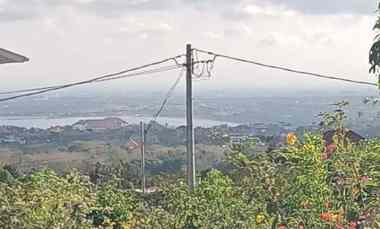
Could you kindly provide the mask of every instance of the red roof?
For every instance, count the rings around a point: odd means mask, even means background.
[[[83,125],[85,129],[118,129],[127,125],[127,122],[119,118],[104,118],[106,119],[102,119],[96,120],[97,119],[91,120],[82,120],[74,124],[75,125]]]

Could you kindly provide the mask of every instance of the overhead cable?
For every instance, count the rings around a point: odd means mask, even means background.
[[[316,73],[303,71],[281,66],[266,64],[252,60],[241,58],[216,53],[199,49],[193,49],[199,52],[214,56],[214,59],[218,57],[220,57],[228,59],[252,64],[263,67],[289,72],[299,74],[326,79],[342,81],[352,83],[364,85],[374,86],[378,86],[378,84],[370,82],[365,81],[353,80],[345,78],[338,77],[336,76],[332,76]]]
[[[141,75],[140,73],[147,74],[151,73],[155,73],[156,71],[160,72],[161,71],[165,71],[165,69],[169,70],[181,68],[181,66],[177,65],[170,65],[172,66],[160,67],[162,68],[157,68],[150,70],[136,73],[132,74],[117,76],[109,78],[98,80],[91,82],[92,83],[102,82],[112,80],[128,77],[128,76]],[[0,95],[14,94],[18,94],[23,93],[37,91],[41,91],[43,90],[56,88],[62,86],[60,85],[57,85],[53,86],[41,87],[25,89],[17,90],[6,91],[0,92]]]
[[[39,91],[35,91],[31,89],[28,91],[32,91],[33,92],[13,96],[4,98],[0,98],[0,102],[2,102],[12,100],[23,97],[25,97],[42,94],[49,92],[71,87],[85,84],[96,83],[107,81],[115,80],[125,78],[127,78],[140,75],[144,75],[162,72],[173,70],[180,68],[181,68],[181,66],[173,65],[174,66],[170,66],[162,67],[157,69],[153,69],[139,72],[127,74],[120,75],[113,77],[107,78],[103,78],[98,80],[92,81],[84,81],[77,83],[73,83],[60,86],[52,87],[47,87]],[[23,91],[27,91],[29,89],[25,90]]]
[[[178,77],[174,83],[166,94],[160,107],[153,117],[145,131],[145,134],[147,134],[151,128],[153,124],[154,123],[155,123],[160,115],[161,114],[173,93],[179,84],[183,76],[185,71],[183,70],[186,68],[182,68]]]

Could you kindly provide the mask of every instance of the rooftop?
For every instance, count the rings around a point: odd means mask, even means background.
[[[13,63],[20,63],[29,61],[30,60],[26,57],[19,54],[17,54],[8,50],[0,48],[0,64]]]

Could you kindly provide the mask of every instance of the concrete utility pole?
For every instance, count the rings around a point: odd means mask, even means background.
[[[187,44],[186,49],[186,109],[187,127],[186,131],[187,135],[187,178],[189,187],[192,191],[196,185],[195,161],[194,139],[193,118],[193,112],[192,108],[193,104],[192,97],[192,70],[193,66],[192,53],[192,49],[191,44]]]
[[[142,192],[145,193],[146,182],[145,173],[145,127],[143,122],[141,120],[140,124],[141,134],[141,154],[141,178]]]

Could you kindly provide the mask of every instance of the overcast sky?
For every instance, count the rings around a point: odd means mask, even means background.
[[[310,71],[335,75],[358,80],[375,81],[375,77],[368,74],[368,51],[375,34],[371,31],[376,17],[377,0],[0,0],[0,47],[20,53],[30,58],[30,62],[23,64],[0,65],[1,90],[34,87],[86,79],[93,76],[147,63],[183,53],[187,42],[191,42],[195,47],[240,57],[244,57],[271,64],[276,64]],[[349,88],[349,84],[323,80],[315,80],[292,74],[259,68],[255,66],[217,59],[211,80],[197,82],[195,87],[202,90],[211,90],[227,88],[262,89],[308,89],[337,87],[341,89]],[[128,90],[141,88],[146,90],[165,89],[174,81],[178,72],[174,72],[134,79],[128,79],[96,86],[97,90],[121,89]]]

